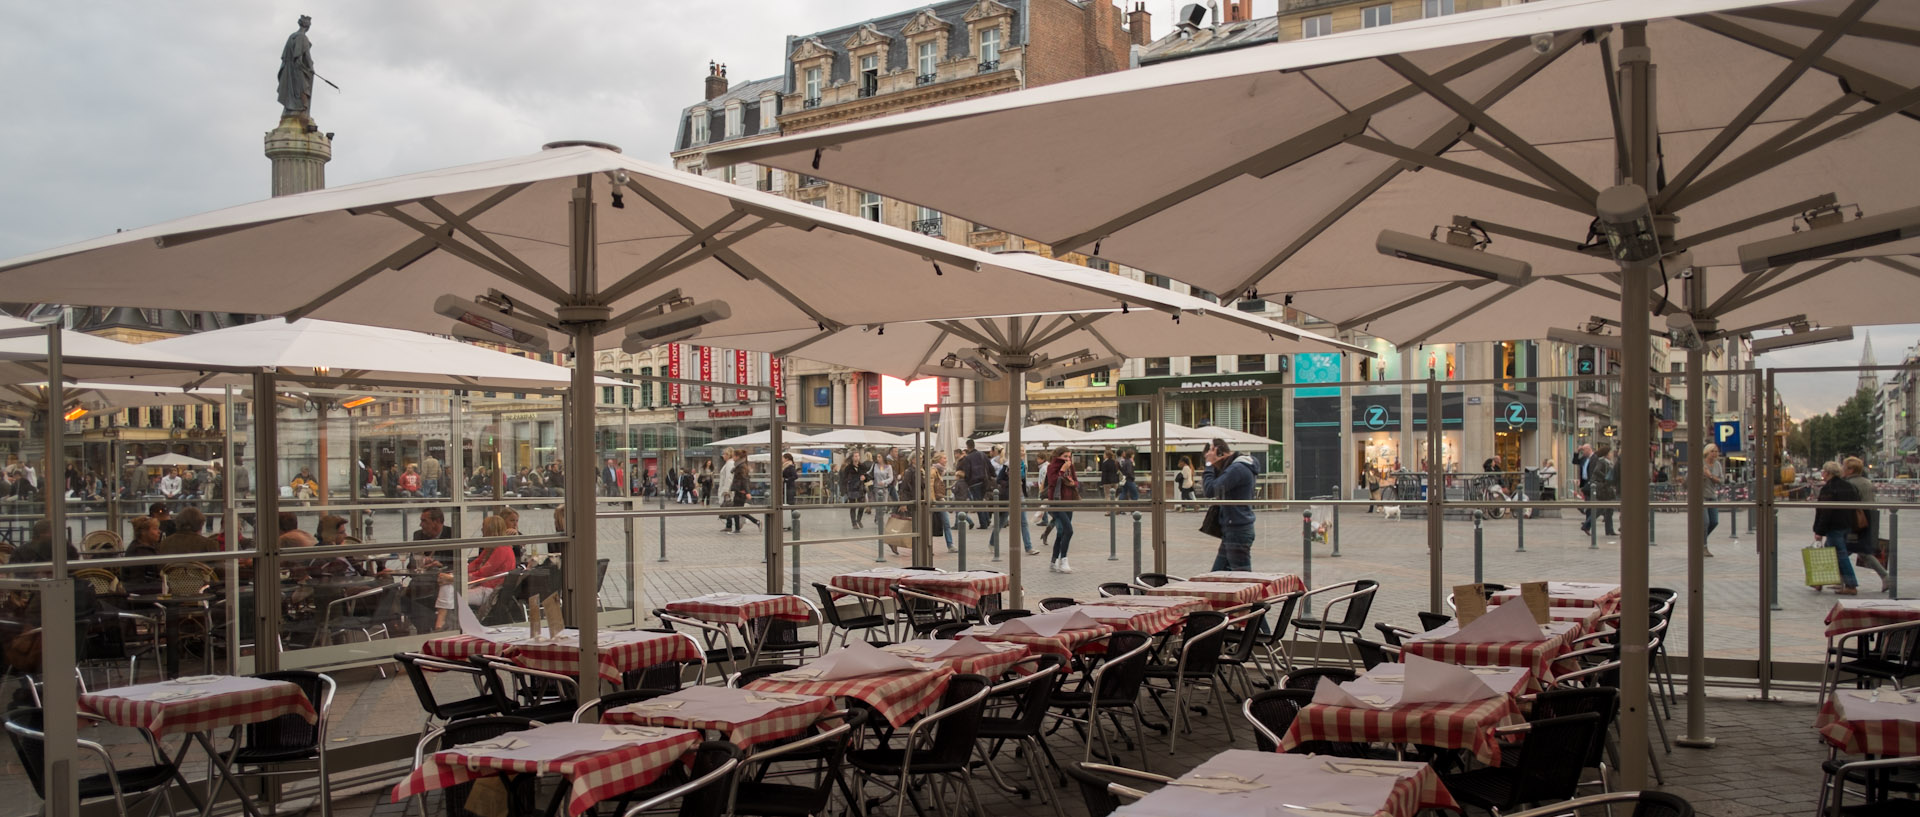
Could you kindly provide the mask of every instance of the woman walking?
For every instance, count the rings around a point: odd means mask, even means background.
[[[1066,446],[1058,446],[1052,450],[1046,466],[1043,481],[1043,491],[1046,499],[1053,502],[1070,502],[1079,500],[1079,484]],[[1068,552],[1073,533],[1072,520],[1073,512],[1069,510],[1054,510],[1050,514],[1053,520],[1053,534],[1051,571],[1063,573],[1073,572],[1068,560]]]
[[[1182,456],[1179,461],[1179,468],[1176,478],[1176,482],[1182,504],[1176,510],[1183,511],[1187,510],[1187,503],[1193,502],[1195,498],[1195,470],[1189,456]]]
[[[1849,554],[1849,538],[1859,526],[1858,521],[1865,514],[1854,508],[1816,509],[1813,531],[1816,539],[1823,539],[1826,546],[1837,551],[1837,559],[1842,585],[1834,589],[1837,595],[1858,595],[1857,580]],[[1816,499],[1820,502],[1860,502],[1861,498],[1858,490],[1844,478],[1841,465],[1830,460],[1821,467],[1825,481]]]

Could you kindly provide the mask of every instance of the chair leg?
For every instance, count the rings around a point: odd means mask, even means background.
[[[1235,739],[1232,721],[1238,710],[1221,690],[1226,686],[1224,679],[1217,667],[1210,683],[1209,699],[1212,704],[1221,711],[1226,732],[1230,743]]]
[[[1181,730],[1181,721],[1186,720],[1189,731],[1191,726],[1184,700],[1184,693],[1186,686],[1177,676],[1174,681],[1174,710],[1169,719],[1169,755],[1176,753],[1178,736]],[[1144,744],[1145,736],[1142,731],[1141,739]],[[1136,718],[1138,716],[1136,706]]]
[[[1141,771],[1149,771],[1149,763],[1145,737],[1144,726],[1140,710],[1136,702],[1135,706],[1131,707],[1136,726],[1136,732],[1140,737],[1139,746],[1141,758]]]
[[[1046,767],[1052,760],[1050,752],[1045,752],[1042,742],[1032,737],[1027,737],[1022,739],[1035,788],[1044,801],[1050,803],[1056,817],[1066,817],[1058,792],[1052,791],[1051,781],[1047,780]]]

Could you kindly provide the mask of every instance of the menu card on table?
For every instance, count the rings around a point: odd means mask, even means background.
[[[1526,607],[1532,614],[1537,624],[1547,624],[1551,620],[1550,605],[1550,595],[1548,583],[1543,581],[1522,583],[1520,587],[1520,595]]]
[[[1453,590],[1456,617],[1460,626],[1464,627],[1484,615],[1487,610],[1487,600],[1483,583],[1456,585]]]

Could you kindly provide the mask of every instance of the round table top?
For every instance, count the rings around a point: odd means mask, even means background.
[[[218,598],[213,594],[176,594],[172,595],[156,594],[130,594],[126,596],[128,602],[137,603],[170,604],[197,604]]]

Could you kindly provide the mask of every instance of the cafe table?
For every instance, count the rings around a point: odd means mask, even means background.
[[[1137,593],[1149,596],[1168,596],[1191,597],[1202,599],[1215,609],[1225,609],[1270,597],[1266,591],[1268,584],[1262,581],[1240,582],[1201,580],[1188,580],[1159,586],[1138,589]]]
[[[965,607],[979,608],[983,599],[1006,592],[1010,585],[1009,575],[993,571],[964,571],[950,572],[885,568],[877,568],[833,576],[828,583],[831,588],[854,591],[869,596],[890,597],[892,585],[900,585],[917,592],[954,602]]]
[[[807,667],[754,680],[745,687],[749,690],[796,695],[848,698],[864,703],[895,727],[904,725],[914,717],[937,705],[955,671],[942,664],[927,661],[911,670],[895,671],[831,680],[813,680],[805,678]]]
[[[1857,630],[1879,626],[1920,620],[1920,600],[1910,599],[1844,599],[1837,602],[1827,615],[1825,635],[1830,638]]]
[[[1269,598],[1288,592],[1303,593],[1307,590],[1305,584],[1299,575],[1282,572],[1241,571],[1222,570],[1203,573],[1189,577],[1186,581],[1206,581],[1243,583],[1248,581],[1264,584],[1261,598]]]
[[[1458,810],[1458,805],[1428,763],[1349,759],[1315,755],[1270,753],[1231,748],[1212,757],[1171,783],[1114,812],[1114,817],[1331,817],[1413,817],[1426,809]]]
[[[689,687],[662,696],[606,710],[600,721],[607,724],[631,724],[712,731],[745,750],[761,743],[802,735],[823,714],[832,710],[833,699],[825,696],[801,695],[701,685]]]
[[[1548,581],[1547,586],[1549,607],[1575,607],[1598,608],[1605,612],[1617,612],[1620,602],[1621,586],[1617,584],[1590,582],[1570,582]],[[1521,592],[1517,587],[1495,592],[1489,599],[1489,605],[1496,605],[1519,598]]]
[[[183,623],[193,614],[210,615],[210,603],[218,597],[209,593],[185,594],[128,594],[124,601],[129,605],[148,605],[160,608],[162,627],[166,635],[166,641],[162,656],[164,674],[169,677],[177,677],[179,672]]]
[[[667,612],[737,629],[748,652],[748,661],[750,665],[758,662],[759,653],[766,631],[757,639],[751,634],[751,621],[770,617],[804,624],[814,619],[813,608],[803,597],[790,594],[752,594],[718,592],[669,602],[664,607]]]
[[[1134,630],[1154,634],[1175,626],[1184,621],[1189,614],[1210,609],[1209,605],[1202,599],[1181,597],[1187,603],[1174,605],[1134,605],[1082,602],[1076,606],[1055,611],[1077,610],[1103,624],[1118,630]],[[1131,597],[1115,597],[1104,601],[1110,602]]]
[[[214,730],[264,722],[292,714],[314,724],[319,717],[305,693],[294,683],[239,676],[207,675],[107,689],[80,695],[78,701],[80,711],[114,724],[143,730],[157,738],[178,733],[184,738],[172,761],[177,768],[191,745],[199,744],[208,756],[211,764],[209,792],[223,782],[235,795],[248,816],[259,817],[258,809],[234,779],[230,763],[213,745],[211,735]],[[175,778],[184,789],[188,786],[176,771]]]
[[[1475,667],[1469,669],[1500,694],[1472,702],[1399,704],[1404,684],[1404,664],[1383,664],[1340,687],[1358,698],[1372,697],[1384,701],[1380,708],[1338,706],[1313,702],[1302,708],[1277,746],[1283,752],[1307,742],[1410,744],[1469,751],[1484,764],[1498,765],[1501,748],[1493,730],[1522,719],[1517,694],[1530,683],[1530,671],[1521,668]]]
[[[998,625],[977,625],[955,636],[971,636],[984,641],[1014,643],[1026,646],[1033,652],[1058,656],[1064,661],[1071,661],[1075,650],[1082,644],[1113,632],[1119,628],[1104,623],[1094,627],[1074,630],[1063,630],[1051,636],[1028,633],[1014,633],[1000,634],[1006,623]]]
[[[1834,691],[1822,705],[1816,717],[1816,729],[1826,742],[1844,753],[1892,757],[1920,756],[1920,689],[1897,690],[1889,687],[1870,690],[1847,689]]]
[[[1015,664],[1029,656],[1032,651],[1026,645],[1008,642],[979,642],[992,652],[954,658],[934,657],[937,653],[955,645],[955,640],[915,639],[880,648],[885,652],[919,663],[939,662],[958,673],[978,674],[995,679],[1006,672]]]
[[[701,733],[697,730],[632,725],[557,723],[504,734],[496,738],[441,750],[426,757],[391,793],[394,802],[487,777],[505,774],[560,775],[569,781],[564,791],[569,816],[591,811],[596,803],[652,783],[699,744]]]
[[[430,640],[423,645],[423,653],[437,657],[462,661],[473,655],[499,655],[527,668],[568,675],[578,675],[580,645],[577,630],[567,628],[554,638],[529,637],[529,626],[490,627],[482,633],[444,637]],[[598,635],[598,677],[618,689],[626,673],[673,661],[701,661],[704,652],[690,636],[678,633],[603,630]]]
[[[1542,626],[1539,640],[1468,643],[1454,643],[1441,640],[1458,632],[1457,620],[1405,640],[1402,647],[1404,653],[1464,666],[1498,666],[1521,667],[1531,670],[1536,684],[1544,685],[1552,681],[1555,661],[1572,650],[1572,641],[1584,633],[1587,625],[1584,619],[1571,621],[1555,619]]]

